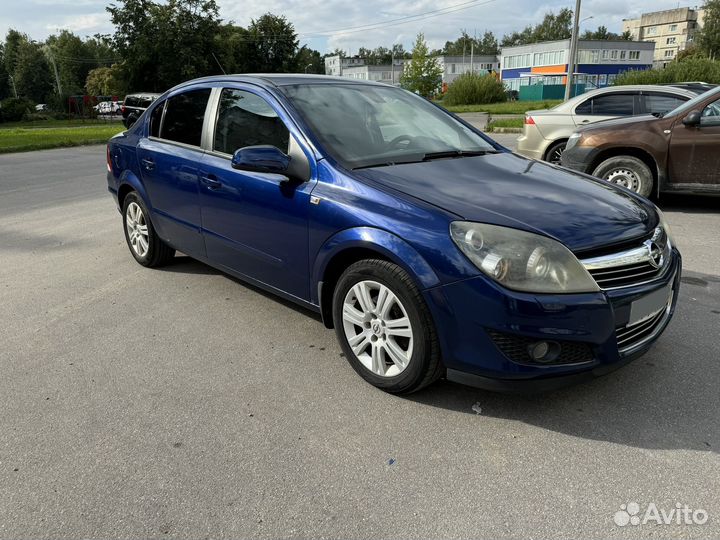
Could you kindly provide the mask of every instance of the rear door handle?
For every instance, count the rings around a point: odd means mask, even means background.
[[[216,190],[222,187],[222,184],[214,175],[210,174],[208,175],[202,175],[200,178],[201,182],[210,189]]]
[[[154,160],[146,158],[141,158],[141,162],[146,170],[153,170],[155,166]]]

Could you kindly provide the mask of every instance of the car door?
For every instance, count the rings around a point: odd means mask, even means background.
[[[178,249],[189,254],[201,257],[205,255],[204,243],[200,229],[201,219],[198,170],[203,152],[201,141],[206,110],[211,90],[207,88],[186,91],[172,96],[151,110],[148,137],[142,137],[137,146],[139,166],[151,208],[153,221],[159,234]]]
[[[288,153],[290,145],[298,145],[300,133],[287,127],[293,124],[274,98],[261,90],[249,87],[218,89],[214,126],[211,133],[210,148],[202,160],[200,197],[202,210],[202,225],[208,259],[227,268],[302,299],[309,300],[308,207],[314,180],[298,183],[278,174],[234,170],[231,165],[232,154],[239,148],[258,145],[273,145]],[[294,147],[294,151],[303,151],[301,147]]]
[[[575,124],[580,126],[599,121],[624,116],[630,116],[639,113],[638,96],[638,92],[614,92],[601,94],[589,98],[585,101],[576,106],[573,117]]]
[[[669,148],[668,168],[669,172],[669,183],[674,184],[698,184],[715,185],[720,184],[720,176],[718,172],[720,168],[720,99],[709,103],[702,109],[701,120],[699,126],[686,126],[681,122],[686,114],[677,120],[673,126]]]

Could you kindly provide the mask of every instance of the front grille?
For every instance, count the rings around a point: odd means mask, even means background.
[[[615,331],[618,348],[620,353],[624,353],[632,349],[653,337],[656,333],[659,327],[667,320],[672,302],[673,295],[671,295],[667,305],[657,313],[650,318],[635,325],[617,327]]]
[[[599,286],[604,289],[627,286],[636,284],[651,280],[657,277],[662,273],[663,269],[654,266],[648,262],[637,263],[600,269],[590,269],[589,272]]]
[[[669,266],[672,253],[672,247],[669,239],[662,227],[657,227],[654,231],[652,236],[638,245],[619,252],[581,259],[581,263],[594,279],[600,288],[606,290],[637,285],[651,281],[663,275]]]
[[[546,340],[544,341],[552,341],[560,346],[560,351],[557,357],[550,362],[534,362],[529,353],[529,349],[530,345],[543,340],[490,330],[486,330],[499,350],[509,359],[518,363],[540,365],[576,364],[577,363],[589,362],[593,359],[591,347],[588,344],[568,341]]]

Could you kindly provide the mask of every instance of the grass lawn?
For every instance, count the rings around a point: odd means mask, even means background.
[[[455,113],[484,112],[498,114],[524,114],[527,110],[532,110],[550,108],[562,102],[561,100],[547,100],[543,101],[514,101],[501,103],[497,103],[474,105],[466,105],[450,106],[444,107],[449,111]],[[441,101],[437,101],[437,105],[444,106]]]
[[[495,128],[517,128],[522,129],[524,118],[509,118],[505,119],[492,120],[487,126],[486,131],[491,132],[495,130]]]
[[[119,122],[95,121],[75,121],[46,121],[0,124],[0,153],[18,152],[62,147],[104,143],[112,136],[124,130],[123,125]]]

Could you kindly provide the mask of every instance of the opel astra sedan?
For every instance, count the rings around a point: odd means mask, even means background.
[[[261,75],[212,77],[181,84],[158,98],[129,130],[111,139],[107,148],[108,186],[120,209],[130,254],[144,267],[166,265],[178,251],[319,313],[326,327],[335,329],[346,359],[366,381],[389,392],[408,393],[441,378],[499,390],[548,389],[605,373],[645,353],[668,325],[677,297],[682,261],[659,210],[647,200],[627,190],[590,177],[515,155],[456,117],[410,92],[381,84],[317,76]]]

